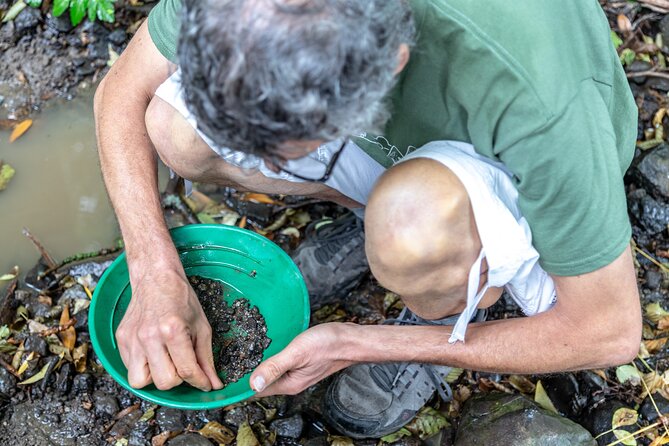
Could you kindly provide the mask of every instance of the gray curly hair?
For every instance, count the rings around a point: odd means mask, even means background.
[[[263,155],[287,140],[331,140],[365,131],[379,131],[390,117],[385,98],[395,82],[394,72],[398,62],[398,49],[401,43],[413,44],[415,32],[411,10],[404,0],[185,0],[178,51],[186,102],[197,120],[199,129],[216,143],[249,153]]]

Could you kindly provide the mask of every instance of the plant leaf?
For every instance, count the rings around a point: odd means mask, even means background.
[[[625,430],[617,429],[613,431],[614,436],[621,442],[619,443],[628,446],[637,446],[636,440],[633,434]]]
[[[33,121],[32,119],[26,119],[15,126],[12,131],[10,135],[9,142],[12,143],[25,133],[32,125]]]
[[[404,427],[402,427],[402,428],[395,432],[382,437],[381,436],[381,441],[385,442],[386,443],[393,443],[404,437],[409,436],[413,435],[412,434],[409,430]]]
[[[64,346],[69,350],[74,349],[76,341],[76,332],[74,327],[68,327],[67,329],[60,332],[60,338]],[[69,305],[65,305],[61,314],[60,321],[60,325],[66,325],[70,320],[69,309]]]
[[[424,440],[434,435],[444,428],[449,426],[450,424],[446,418],[439,412],[433,408],[425,405],[420,411],[414,419],[404,427],[422,440]]]
[[[49,367],[49,363],[48,363],[44,365],[40,371],[31,377],[17,384],[22,385],[32,384],[37,382],[44,378]]]
[[[240,425],[236,436],[236,440],[237,446],[260,446],[258,441],[253,431],[248,422],[245,422]]]
[[[152,406],[148,408],[140,418],[138,421],[143,422],[147,422],[152,419],[153,419],[155,415],[155,410],[159,407],[156,405],[152,405]]]
[[[89,21],[93,22],[96,20],[97,16],[97,4],[95,0],[90,0],[88,1],[87,10],[87,16]]]
[[[540,380],[536,384],[534,400],[536,403],[545,409],[553,412],[558,414],[558,412],[554,405],[547,394]]]
[[[89,0],[70,0],[70,20],[73,26],[77,26],[83,19],[86,15],[87,4]]]
[[[354,444],[353,440],[347,437],[343,436],[329,436],[328,439],[329,444],[330,442],[330,446],[354,446]]]
[[[2,24],[13,20],[27,5],[23,0],[19,0],[11,6],[2,19]]]
[[[70,0],[54,0],[53,3],[53,7],[52,12],[53,16],[58,17],[63,14],[68,7],[70,2]]]
[[[614,412],[612,419],[612,429],[616,429],[623,426],[628,426],[636,424],[638,420],[638,413],[634,410],[626,407],[622,407]]]
[[[87,343],[83,343],[78,347],[73,350],[72,356],[76,371],[79,373],[84,373],[86,370],[86,365],[88,345]]]
[[[3,163],[0,168],[0,191],[4,190],[7,186],[15,174],[15,169],[8,164]]]
[[[618,36],[619,35],[612,30],[611,31],[611,38],[615,49],[617,49],[623,44],[623,40]]]
[[[526,376],[520,375],[511,375],[508,379],[510,385],[517,390],[523,393],[529,394],[535,391],[536,388],[535,384],[530,381]]]
[[[26,4],[31,7],[36,8],[41,6],[42,2],[42,0],[25,0]]]
[[[204,437],[215,441],[220,445],[228,445],[235,440],[235,434],[228,428],[220,423],[214,421],[210,421],[201,428],[198,433]]]
[[[0,327],[0,340],[3,340],[7,338],[11,333],[11,332],[7,325],[4,325]]]
[[[631,365],[625,365],[619,366],[616,370],[616,376],[619,382],[623,384],[629,380],[633,385],[640,385],[642,377],[640,373],[637,368]]]
[[[97,18],[102,21],[110,23],[114,23],[115,17],[114,0],[89,0],[97,4]]]

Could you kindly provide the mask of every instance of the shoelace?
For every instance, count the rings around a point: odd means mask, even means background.
[[[351,238],[349,236],[352,231],[361,229],[362,223],[352,212],[350,214],[335,220],[330,223],[326,223],[319,227],[315,225],[307,229],[307,233],[314,230],[320,242],[319,247],[314,254],[317,260],[321,263],[325,263],[340,250],[343,245]]]
[[[404,390],[406,386],[398,386],[399,381],[404,377],[406,369],[413,363],[405,362],[400,363],[386,363],[372,368],[371,372],[374,376],[386,390],[391,391],[399,396]],[[451,317],[440,320],[433,321],[422,319],[405,307],[397,318],[387,319],[381,323],[385,325],[389,324],[404,325],[444,325],[447,320],[455,321],[457,317]],[[445,378],[438,370],[436,365],[422,363],[413,365],[424,368],[440,396],[444,401],[448,401],[452,399],[452,390],[449,385],[445,382]],[[415,378],[409,377],[408,380]]]

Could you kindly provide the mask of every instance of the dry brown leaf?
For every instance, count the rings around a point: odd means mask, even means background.
[[[165,431],[153,437],[152,436],[151,445],[154,446],[164,446],[166,442],[180,433],[181,432]]]
[[[651,442],[649,446],[659,446],[664,445],[669,443],[669,437],[667,437],[665,433],[664,435],[657,437]]]
[[[267,195],[260,193],[245,193],[242,198],[245,201],[254,201],[259,203],[270,204],[270,205],[281,204]]]
[[[247,223],[247,217],[245,214],[240,220],[237,225],[237,226],[241,228],[245,228]]]
[[[84,373],[86,370],[87,355],[88,345],[87,343],[83,343],[78,347],[73,350],[72,356],[75,367],[78,373]]]
[[[213,440],[220,445],[227,445],[233,442],[236,437],[234,433],[228,428],[220,423],[215,421],[211,421],[204,425],[198,432],[198,433],[206,438]]]
[[[10,135],[9,142],[12,143],[25,133],[31,126],[33,122],[32,119],[26,119],[20,123],[15,126]]]
[[[508,379],[509,384],[514,388],[520,392],[529,394],[535,392],[535,384],[530,381],[526,376],[520,375],[511,375]]]
[[[665,316],[658,321],[657,328],[660,330],[665,330],[669,328],[669,316]]]
[[[623,14],[619,14],[617,17],[617,22],[619,30],[624,33],[628,33],[632,31],[632,25],[630,20]]]
[[[236,439],[237,446],[260,446],[258,440],[248,422],[244,422],[239,426],[237,434]]]
[[[535,394],[534,396],[534,400],[537,404],[545,409],[550,411],[554,413],[558,413],[558,412],[550,398],[547,394],[540,380],[536,384]]]
[[[74,327],[69,327],[59,333],[60,338],[64,346],[69,350],[74,349],[76,341],[76,332]],[[70,323],[69,306],[65,305],[61,314],[59,325],[66,325],[69,321]]]
[[[663,348],[669,339],[669,337],[662,337],[662,338],[646,340],[643,341],[643,345],[645,346],[649,353],[655,353]]]

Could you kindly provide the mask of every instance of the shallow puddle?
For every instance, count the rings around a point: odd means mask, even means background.
[[[14,143],[8,143],[9,131],[0,131],[0,159],[14,167],[16,174],[5,191],[0,191],[0,276],[14,265],[19,265],[23,273],[38,260],[38,253],[28,239],[21,234],[22,227],[28,227],[33,234],[40,239],[57,261],[76,253],[93,251],[110,246],[119,235],[118,227],[104,188],[98,163],[92,107],[93,91],[89,90],[70,102],[53,102],[42,112],[36,115],[32,127]]]

